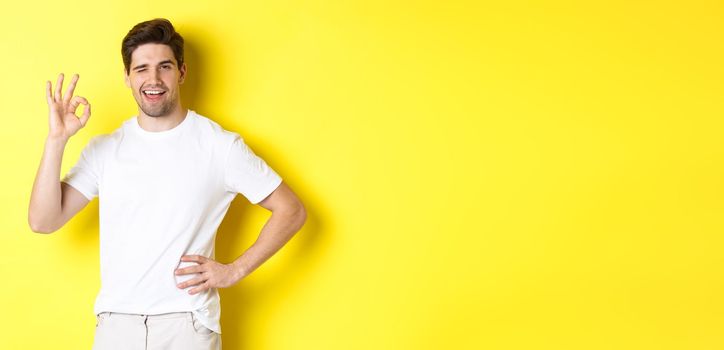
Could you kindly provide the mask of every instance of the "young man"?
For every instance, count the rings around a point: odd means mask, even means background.
[[[99,196],[101,285],[94,308],[98,320],[93,349],[221,349],[219,288],[230,287],[249,274],[283,246],[302,226],[306,219],[304,206],[279,175],[250,149],[239,134],[222,129],[217,123],[182,106],[178,90],[188,72],[183,57],[183,40],[168,20],[156,19],[135,25],[122,41],[125,80],[138,105],[138,115],[126,120],[113,133],[94,136],[83,150],[77,162],[59,182],[61,159],[67,140],[87,124],[91,113],[90,104],[85,98],[72,95],[79,77],[74,75],[64,95],[62,91],[63,75],[59,75],[54,93],[48,80],[46,90],[49,109],[49,130],[41,163],[33,187],[29,209],[29,224],[34,232],[51,233],[60,228],[95,197]],[[225,264],[214,261],[214,242],[217,229],[237,193],[273,212],[255,243],[232,263]],[[75,112],[82,103],[86,107],[79,118]]]

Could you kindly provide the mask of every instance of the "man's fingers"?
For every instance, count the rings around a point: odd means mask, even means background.
[[[64,76],[63,77],[63,73],[60,73],[56,84],[57,84],[56,87],[55,91],[54,100],[57,102],[61,102],[62,100],[61,90]]]
[[[79,96],[74,96],[70,101],[70,107],[69,112],[70,112],[75,114],[76,110],[80,104],[82,104],[87,106],[89,104],[87,100],[83,97]]]
[[[50,103],[51,105],[52,101],[51,84],[50,80],[46,81],[46,98],[49,105]]]
[[[74,90],[76,86],[79,76],[78,74],[74,74],[71,81],[68,86],[66,91],[64,100],[66,103],[72,98]]]
[[[88,101],[84,97],[78,96],[74,96],[70,102],[70,108],[68,112],[75,114],[78,107],[81,104],[85,105],[84,112],[80,119],[81,125],[85,126],[90,116],[90,105]]]
[[[206,281],[202,278],[200,277],[196,277],[198,278],[191,279],[189,280],[178,284],[177,287],[181,289],[191,286],[194,286],[204,282]]]
[[[195,266],[188,267],[180,269],[175,270],[175,274],[180,275],[195,273],[203,272],[203,268],[199,265],[195,265]]]
[[[207,281],[190,290],[189,291],[188,293],[192,295],[206,290],[209,289],[208,281]]]
[[[85,105],[85,106],[83,115],[80,117],[80,121],[81,125],[85,126],[90,118],[91,112],[90,107],[91,109],[91,105],[89,103]]]
[[[181,257],[181,261],[190,261],[195,262],[202,263],[208,260],[209,259],[204,256],[200,255],[185,255]]]

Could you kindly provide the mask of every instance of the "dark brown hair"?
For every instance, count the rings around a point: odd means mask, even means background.
[[[184,41],[181,35],[176,32],[170,21],[164,18],[157,18],[136,24],[127,34],[122,41],[122,49],[121,51],[126,74],[130,73],[131,56],[134,50],[139,46],[148,43],[155,43],[168,45],[173,52],[177,63],[177,68],[180,69],[184,60]]]

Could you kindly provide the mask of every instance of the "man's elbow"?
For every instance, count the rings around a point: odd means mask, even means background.
[[[301,229],[306,221],[307,216],[307,212],[303,204],[297,199],[294,204],[290,206],[290,209],[288,209],[289,214],[295,224],[297,230]]]
[[[29,216],[28,219],[28,223],[30,227],[31,230],[36,233],[49,234],[53,233],[53,232],[57,231],[57,228],[52,225],[34,220]]]
[[[301,228],[304,224],[306,222],[307,216],[307,212],[304,206],[300,203],[299,216],[299,226],[300,230]]]

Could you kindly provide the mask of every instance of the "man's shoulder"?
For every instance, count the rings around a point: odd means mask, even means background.
[[[207,137],[212,137],[222,142],[222,143],[231,142],[237,137],[238,137],[238,133],[223,128],[220,124],[213,120],[209,118],[195,112],[194,111],[197,121],[196,125],[199,131]]]

